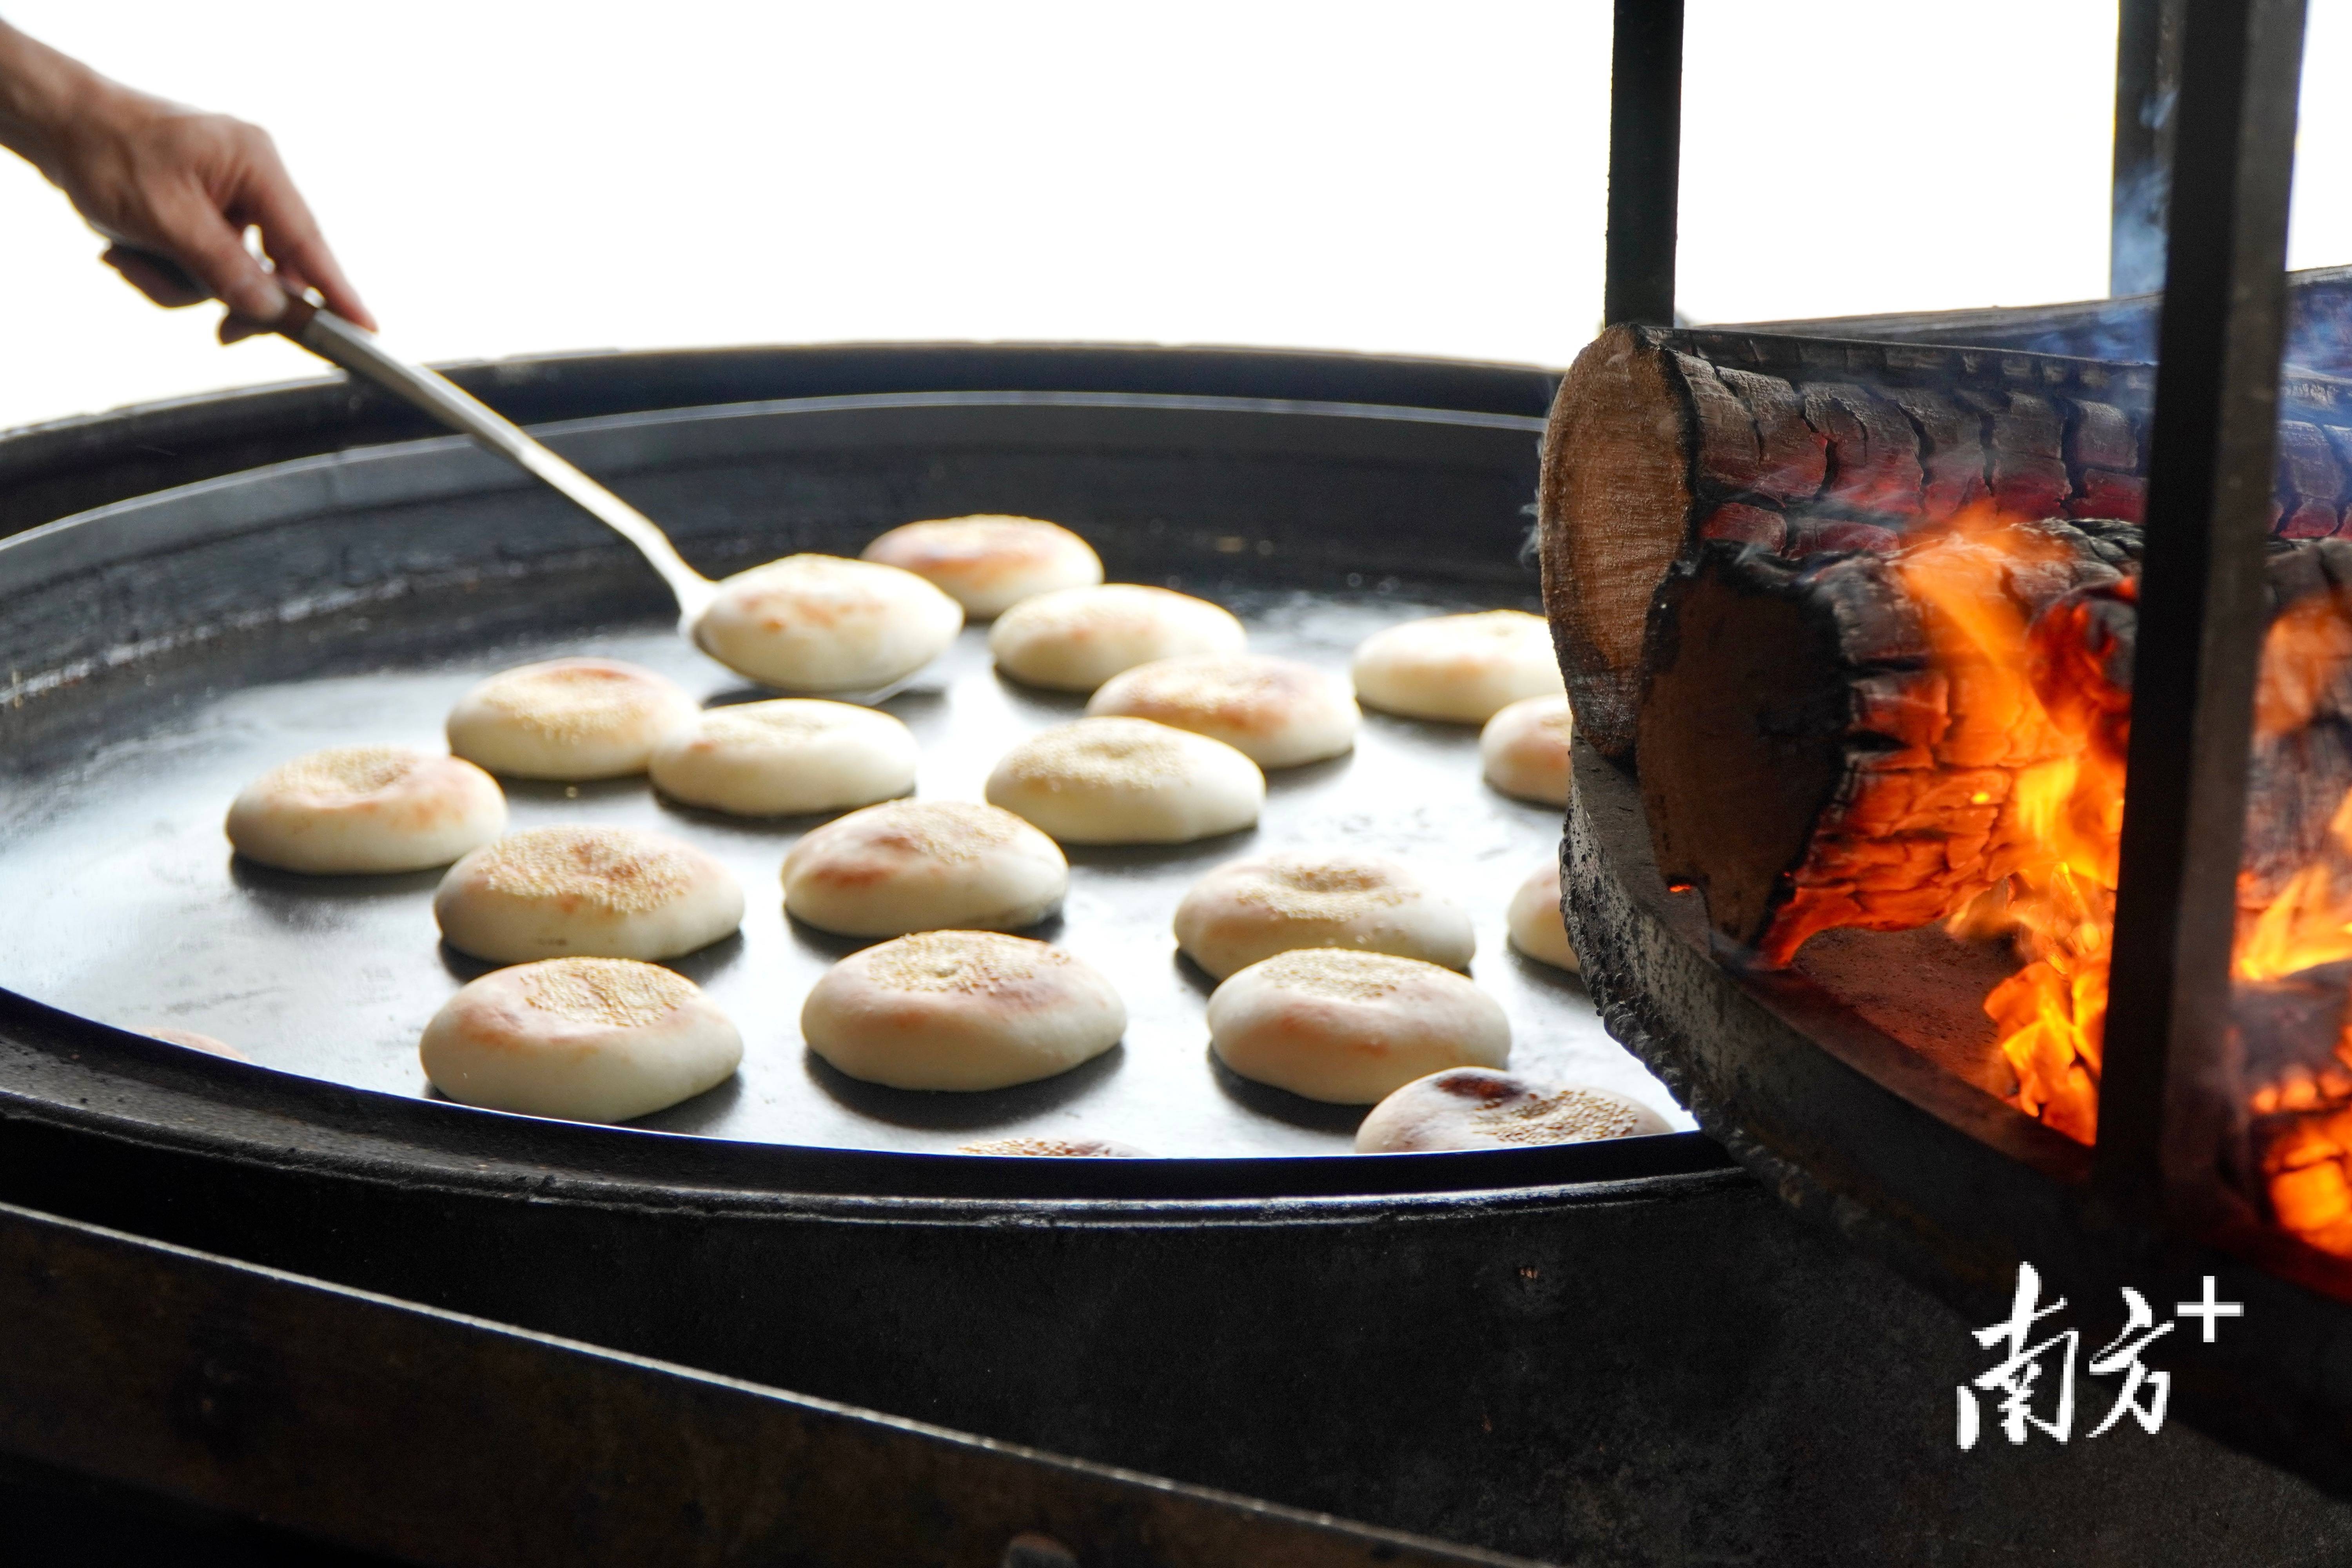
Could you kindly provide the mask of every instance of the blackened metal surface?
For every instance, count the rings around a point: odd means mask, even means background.
[[[811,397],[955,392],[1087,392],[1381,404],[1541,418],[1559,378],[1539,367],[1302,351],[1076,344],[877,343],[555,354],[445,367],[451,379],[516,423],[528,425],[657,409]],[[0,435],[0,535],[119,500],[299,458],[440,434],[417,412],[338,376],[236,394],[205,395],[64,420]]]
[[[1604,321],[1673,326],[1677,240],[1684,0],[1615,0],[1612,39]]]
[[[2109,1197],[2126,1210],[2152,1215],[2174,1188],[2200,1209],[2215,1201],[2221,1145],[2240,1090],[2221,1058],[2230,1029],[2231,973],[2256,673],[2266,616],[2263,552],[2271,521],[2284,312],[2283,279],[2305,15],[2305,0],[2190,0],[2187,12],[2166,293],[2153,422],[2140,621],[2100,1098],[2097,1166]]]
[[[1610,1028],[1666,1080],[1707,1131],[1790,1205],[1987,1325],[2006,1316],[2018,1264],[2030,1261],[2058,1293],[2116,1323],[2125,1285],[2163,1303],[2200,1300],[2206,1275],[2245,1310],[2243,1333],[2222,1332],[2212,1346],[2177,1333],[2154,1362],[2173,1374],[2172,1415],[2344,1496],[2352,1496],[2352,1391],[2328,1370],[2352,1358],[2352,1314],[2342,1304],[2352,1271],[2255,1231],[2160,1241],[2118,1217],[2092,1187],[2088,1152],[1925,1063],[1828,997],[1741,975],[1714,954],[1700,914],[1658,879],[1634,784],[1580,742],[1576,790],[1562,855],[1570,927]],[[2307,1521],[2352,1550],[2352,1512],[2313,1506]]]
[[[423,1095],[414,1041],[457,985],[488,968],[439,946],[428,910],[436,877],[309,879],[231,861],[217,824],[237,787],[284,759],[331,743],[435,743],[450,702],[491,670],[568,651],[618,655],[665,668],[712,700],[756,694],[670,633],[621,615],[620,593],[661,602],[654,577],[562,507],[447,441],[269,469],[55,526],[0,545],[1,627],[17,703],[0,713],[14,757],[0,828],[0,944],[8,984],[25,994],[125,1027],[188,1026],[225,1038],[268,1067],[358,1089]],[[851,553],[882,528],[929,512],[1033,510],[1078,526],[1109,556],[1113,575],[1205,591],[1244,613],[1260,646],[1344,673],[1351,647],[1373,629],[1421,613],[1535,601],[1517,546],[1534,433],[1507,416],[1161,400],[940,396],[646,415],[572,426],[554,438],[637,493],[700,562],[757,560],[811,545]],[[1205,977],[1175,957],[1168,922],[1185,888],[1214,864],[1280,846],[1346,843],[1416,861],[1472,913],[1482,936],[1476,974],[1511,1015],[1522,1069],[1672,1102],[1604,1033],[1576,983],[1508,951],[1502,915],[1512,889],[1556,851],[1558,811],[1506,799],[1481,782],[1474,730],[1370,716],[1354,755],[1274,775],[1259,828],[1186,847],[1075,850],[1071,898],[1045,933],[1108,973],[1129,1003],[1125,1046],[1052,1081],[982,1096],[897,1092],[847,1079],[805,1052],[797,1031],[801,998],[851,942],[790,922],[780,909],[782,856],[818,818],[753,822],[664,805],[643,781],[509,788],[515,821],[654,826],[695,841],[733,868],[751,901],[741,934],[678,962],[745,1029],[745,1068],[730,1084],[645,1122],[654,1130],[801,1145],[944,1152],[981,1136],[1106,1136],[1179,1158],[1349,1153],[1359,1112],[1265,1091],[1219,1070],[1206,1051]],[[1083,700],[1000,680],[976,626],[919,687],[890,702],[923,743],[922,797],[976,799],[993,763],[1018,737],[1077,716]],[[952,455],[961,469],[942,495],[914,494]],[[1442,528],[1450,548],[1432,558],[1421,535]]]
[[[299,1279],[18,1209],[0,1208],[0,1319],[9,1325],[10,1353],[0,1361],[0,1447],[418,1563],[460,1568],[778,1563],[828,1568],[992,1564],[1021,1532],[1047,1534],[1097,1568],[1499,1563],[1507,1560],[1118,1471]]]

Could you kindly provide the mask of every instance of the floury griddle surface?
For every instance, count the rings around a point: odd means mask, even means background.
[[[637,1125],[726,1138],[874,1149],[947,1150],[975,1138],[1029,1133],[1114,1137],[1170,1156],[1345,1152],[1360,1110],[1320,1107],[1236,1080],[1211,1060],[1202,1016],[1209,979],[1175,955],[1168,921],[1186,886],[1221,861],[1281,846],[1346,845],[1394,856],[1425,870],[1474,914],[1480,943],[1474,975],[1511,1015],[1515,1067],[1536,1075],[1619,1089],[1671,1110],[1664,1090],[1606,1035],[1578,983],[1507,950],[1502,914],[1512,889],[1557,850],[1559,813],[1502,797],[1480,781],[1475,730],[1371,716],[1351,757],[1270,774],[1267,811],[1256,830],[1173,848],[1076,848],[1066,911],[1036,931],[1104,970],[1132,1015],[1124,1045],[1057,1079],[991,1094],[926,1094],[876,1089],[837,1074],[803,1048],[796,1024],[803,996],[833,959],[863,944],[788,921],[781,910],[779,867],[791,844],[826,817],[741,820],[665,803],[640,779],[570,786],[509,782],[512,826],[587,822],[662,828],[719,856],[747,889],[741,934],[676,963],[728,1009],[746,1036],[746,1058],[735,1081]],[[460,984],[488,969],[438,943],[429,908],[438,872],[383,878],[302,878],[233,860],[219,829],[226,802],[245,781],[281,760],[326,745],[384,742],[438,747],[441,720],[457,696],[485,673],[531,658],[589,651],[659,668],[709,700],[759,697],[671,634],[656,630],[535,641],[434,667],[265,686],[225,695],[173,722],[111,745],[86,765],[27,784],[0,846],[0,938],[16,990],[122,1027],[191,1027],[233,1042],[263,1066],[374,1090],[427,1093],[414,1048],[422,1026]],[[1015,686],[989,668],[982,627],[969,628],[934,672],[887,703],[923,745],[919,796],[977,800],[989,768],[1013,739],[1078,715],[1084,700]],[[1342,670],[1354,642],[1383,624],[1464,605],[1386,595],[1348,603],[1279,592],[1240,602],[1256,647]]]

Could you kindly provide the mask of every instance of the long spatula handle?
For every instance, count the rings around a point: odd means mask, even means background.
[[[410,363],[385,351],[374,335],[327,310],[296,299],[274,330],[353,375],[405,401],[452,429],[467,435],[551,486],[632,543],[669,585],[678,604],[681,627],[688,634],[715,593],[711,583],[685,562],[658,526],[617,496],[454,384],[428,368]]]

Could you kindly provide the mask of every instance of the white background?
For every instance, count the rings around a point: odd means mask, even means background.
[[[0,0],[10,21],[126,81],[268,125],[395,348],[436,360],[584,348],[891,338],[1076,340],[1307,345],[1564,363],[1590,335],[1599,313],[1606,144],[1608,0],[1349,0],[883,3],[355,0],[297,8],[247,0]],[[1689,0],[1679,298],[1696,319],[1734,320],[2077,299],[2104,293],[2115,12],[2112,0],[1976,0],[1965,6],[1885,0]],[[282,342],[213,346],[210,309],[164,315],[93,261],[100,245],[32,171],[0,153],[0,427],[199,390],[313,374],[315,363]],[[2352,0],[2313,0],[2293,264],[2352,262],[2352,100],[2324,89],[2352,64]]]

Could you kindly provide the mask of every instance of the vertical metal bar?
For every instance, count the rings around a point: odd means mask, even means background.
[[[2230,1009],[2230,967],[2255,679],[2264,623],[2263,556],[2272,500],[2284,301],[2284,262],[2305,0],[2190,0],[2187,9],[2166,289],[2162,310],[2127,783],[2095,1166],[2099,1183],[2124,1213],[2147,1216],[2157,1205],[2211,1192],[2220,1135],[2210,1122]]]
[[[1674,321],[1684,13],[1683,0],[1614,0],[1604,321],[1669,325]]]

